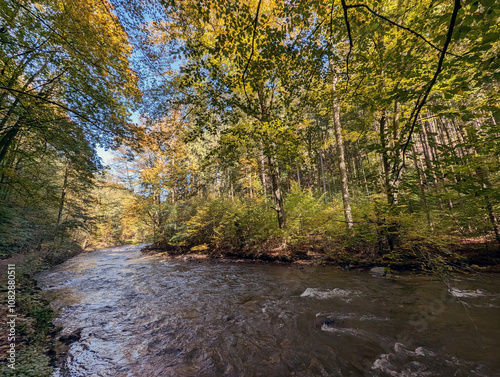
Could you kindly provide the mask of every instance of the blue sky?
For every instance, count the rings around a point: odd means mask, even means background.
[[[96,148],[97,154],[102,160],[103,161],[103,165],[111,165],[113,161],[114,153],[111,149],[106,150],[99,146]],[[140,114],[136,111],[131,115],[131,119],[133,123],[138,124],[139,122],[139,118]]]

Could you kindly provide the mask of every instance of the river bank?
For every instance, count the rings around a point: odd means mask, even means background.
[[[431,247],[427,245],[417,245],[410,250],[396,250],[392,252],[383,254],[352,248],[335,249],[331,252],[323,247],[304,246],[300,249],[289,247],[285,244],[272,249],[267,248],[251,249],[224,249],[210,248],[205,246],[192,248],[177,246],[172,246],[169,242],[161,241],[145,246],[142,250],[143,253],[163,256],[167,256],[173,260],[194,260],[215,259],[233,261],[252,261],[299,264],[304,265],[332,265],[350,269],[369,269],[375,267],[384,267],[387,271],[398,272],[406,271],[419,272],[434,272],[443,269],[449,271],[472,272],[476,271],[489,272],[500,272],[500,245],[495,243],[475,242],[478,240],[464,240],[463,242],[450,244],[445,248]]]
[[[34,276],[40,272],[54,267],[84,251],[75,245],[65,247],[58,249],[43,249],[33,252],[16,254],[9,258],[0,260],[0,290],[3,296],[12,295],[13,305],[9,306],[6,299],[0,307],[0,315],[4,323],[8,319],[13,323],[11,336],[1,336],[0,341],[0,359],[2,363],[0,369],[2,375],[12,377],[46,377],[51,376],[55,362],[54,354],[51,350],[55,341],[56,334],[61,330],[51,323],[55,317],[55,313],[51,307],[50,302],[38,286]],[[10,293],[8,276],[7,271],[13,271],[11,285],[13,280],[15,294]],[[16,352],[8,352],[12,349]]]

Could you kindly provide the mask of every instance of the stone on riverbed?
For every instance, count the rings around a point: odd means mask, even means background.
[[[385,268],[383,267],[374,267],[370,269],[370,273],[375,276],[381,277],[385,276]]]

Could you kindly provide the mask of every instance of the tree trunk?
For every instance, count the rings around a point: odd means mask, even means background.
[[[338,97],[337,99],[336,87],[338,79],[338,75],[334,72],[332,66],[332,72],[333,76],[332,80],[333,100],[332,106],[333,114],[333,122],[338,154],[340,177],[342,194],[347,228],[350,229],[353,227],[353,222],[348,185],[347,173],[345,161],[345,156],[344,145],[341,131],[340,114],[340,105]]]
[[[393,137],[392,147],[394,147],[393,154],[393,164],[395,165],[400,163],[401,158],[399,149],[394,146],[400,138],[399,123],[399,112],[400,108],[399,106],[399,102],[395,101],[394,106],[394,110],[392,126],[392,139]],[[392,183],[392,192],[393,196],[394,204],[398,204],[398,197],[400,180],[398,179]],[[403,174],[403,171],[400,173]]]
[[[277,213],[278,224],[280,229],[284,228],[286,224],[284,206],[284,200],[283,195],[280,184],[279,173],[276,167],[275,167],[273,159],[268,155],[268,160],[270,172],[272,188],[273,192],[273,196],[275,200],[275,206],[273,207]]]
[[[263,142],[261,140],[260,142],[260,155],[261,171],[261,175],[263,191],[264,198],[266,205],[266,209],[267,207],[267,193],[266,182],[265,163],[263,146]]]
[[[57,223],[57,225],[60,225],[65,202],[66,190],[67,188],[68,178],[69,162],[67,162],[64,175],[64,179],[62,189],[58,214]]]
[[[500,243],[500,231],[497,218],[494,212],[493,205],[489,196],[490,195],[484,195],[484,199],[487,211],[488,211],[488,216],[490,220],[497,242]],[[488,177],[488,173],[487,168],[480,166],[477,169],[478,175],[482,182],[483,189],[492,189],[491,183]]]
[[[249,178],[249,193],[250,199],[253,199],[253,187],[252,176],[252,172],[250,168],[249,175],[248,174]]]
[[[382,163],[384,178],[384,186],[388,204],[391,206],[394,204],[394,198],[390,180],[390,172],[389,157],[387,151],[388,146],[386,140],[386,129],[387,119],[385,109],[379,122],[380,126],[379,129],[381,148],[382,146]]]
[[[15,124],[6,131],[4,135],[0,140],[0,165],[2,162],[6,156],[9,149],[12,144],[17,136],[20,130],[21,130],[22,118],[21,118],[17,120]]]
[[[300,190],[302,186],[301,184],[300,171],[298,163],[296,166],[297,178],[298,187]]]
[[[231,200],[234,201],[234,190],[233,183],[232,174],[230,169],[228,169],[228,177],[230,184],[230,192]]]
[[[323,158],[321,148],[319,152],[320,161],[321,173],[323,190],[324,194],[324,200],[327,201],[327,193],[325,176]]]
[[[419,167],[416,155],[417,155],[416,149],[414,145],[412,145],[412,154],[413,160],[417,174],[421,195],[422,203],[426,216],[429,227],[433,230],[433,226],[427,201],[426,196],[424,184],[420,167]]]
[[[443,210],[440,194],[437,177],[435,172],[434,163],[431,153],[431,149],[428,138],[425,125],[426,122],[423,122],[422,127],[420,134],[420,139],[424,156],[424,159],[429,173],[432,177],[434,190],[436,195],[437,203],[439,208]]]

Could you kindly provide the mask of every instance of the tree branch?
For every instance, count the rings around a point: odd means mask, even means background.
[[[248,68],[254,53],[254,49],[255,39],[257,29],[258,21],[260,10],[260,8],[262,0],[259,0],[253,24],[254,24],[254,26],[252,36],[252,43],[250,56],[248,57],[246,65],[244,71],[242,75],[242,81],[245,95],[250,106],[251,106],[250,100],[247,93],[246,88],[246,82],[245,78],[247,73]]]
[[[77,111],[73,110],[66,106],[62,104],[44,97],[24,91],[19,90],[6,87],[0,86],[0,89],[2,89],[10,92],[28,96],[54,105],[73,114],[87,122],[88,122],[98,129],[106,133],[110,132],[99,126],[94,122],[84,115]]]
[[[430,93],[437,80],[438,76],[442,72],[442,67],[447,50],[451,41],[452,35],[456,22],[458,12],[461,7],[460,0],[454,0],[454,7],[449,26],[445,42],[443,46],[435,73],[423,95],[420,96],[416,103],[409,121],[411,124],[407,139],[402,151],[403,161],[396,174],[394,181],[395,183],[399,178],[400,174],[405,165],[405,154],[412,137],[420,112],[425,104]]]
[[[413,34],[438,51],[444,54],[448,54],[457,57],[461,57],[452,53],[446,52],[446,49],[441,49],[428,40],[421,34],[409,28],[399,24],[384,16],[376,12],[368,6],[364,4],[354,4],[352,5],[346,5],[347,9],[354,8],[364,8],[377,17],[378,17],[397,27],[407,31]],[[343,5],[345,0],[342,0]]]
[[[90,65],[96,68],[101,69],[107,73],[111,76],[115,78],[119,78],[110,70],[104,66],[99,64],[97,61],[87,58],[87,56],[77,48],[61,33],[53,27],[46,21],[35,13],[28,7],[19,1],[13,0],[15,4],[19,6],[38,20],[45,26],[53,33],[57,36],[73,51],[80,56],[81,60]]]
[[[346,57],[346,91],[349,81],[349,59],[352,51],[353,45],[351,31],[350,23],[348,17],[348,7],[345,2],[345,0],[341,0],[341,2],[343,10],[344,18],[348,34],[349,42],[349,49],[348,53]]]

